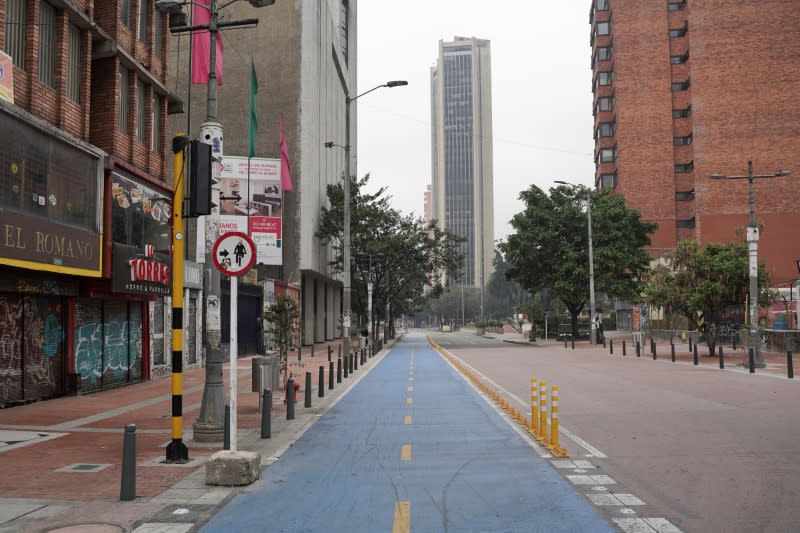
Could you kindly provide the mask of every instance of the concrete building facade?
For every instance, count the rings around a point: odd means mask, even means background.
[[[341,182],[344,170],[345,122],[346,95],[356,95],[356,36],[357,0],[278,0],[274,5],[257,9],[242,1],[225,7],[222,12],[230,19],[259,18],[257,27],[221,31],[224,47],[223,84],[218,87],[218,120],[224,128],[224,156],[247,156],[250,63],[252,58],[258,76],[256,157],[280,158],[279,120],[284,117],[294,191],[283,193],[282,266],[257,265],[259,283],[271,279],[300,285],[302,344],[306,345],[342,337],[342,276],[332,269],[333,250],[316,239],[322,206],[327,205],[327,186]],[[206,119],[206,87],[202,85],[189,86],[189,37],[173,37],[171,62],[178,66],[169,74],[176,93],[189,100],[189,113],[175,118],[169,132],[190,131],[197,138],[200,124]],[[352,162],[356,159],[356,122],[354,108],[351,123]],[[200,259],[196,242],[190,240],[189,253]],[[238,316],[243,320],[258,320],[249,312]],[[323,146],[328,140],[335,144],[333,148]],[[223,340],[226,331],[223,308]]]
[[[465,259],[463,277],[459,280],[448,280],[448,284],[483,287],[491,275],[494,245],[493,166],[491,92],[491,63],[490,42],[484,39],[455,37],[453,41],[440,41],[437,64],[430,71],[431,91],[432,212],[442,228],[466,238],[462,248]]]
[[[792,0],[766,0],[756,3],[674,0],[658,3],[629,0],[592,0],[590,11],[596,184],[624,195],[629,206],[640,210],[643,219],[659,223],[650,252],[657,258],[685,238],[701,242],[745,242],[748,219],[748,179],[712,180],[709,176],[719,173],[730,176],[747,175],[748,160],[753,160],[754,174],[772,174],[781,169],[792,170],[792,176],[754,180],[756,217],[762,228],[758,258],[765,261],[775,286],[784,286],[799,277],[796,262],[800,257],[800,242],[794,229],[800,226],[800,108],[795,101],[800,73],[800,19]]]

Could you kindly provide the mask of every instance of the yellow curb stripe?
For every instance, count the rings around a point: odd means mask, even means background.
[[[410,501],[398,501],[395,505],[392,533],[410,533]]]
[[[406,402],[408,405],[412,405],[413,403],[413,398],[409,397],[410,398],[407,398]]]
[[[407,425],[411,425],[412,423],[412,416],[408,415],[407,414],[404,418],[404,424]]]
[[[403,444],[401,450],[401,460],[404,461],[410,461],[411,459],[411,444]]]
[[[408,392],[412,392],[414,391],[414,387],[412,386],[408,386],[408,389],[407,387]]]

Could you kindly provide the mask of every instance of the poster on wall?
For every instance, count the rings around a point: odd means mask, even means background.
[[[220,211],[221,220],[220,235],[229,231],[240,231],[248,233],[256,246],[256,263],[267,265],[282,265],[282,193],[280,183],[280,159],[250,158],[235,156],[224,156],[220,176],[220,188],[221,192]]]
[[[0,98],[14,104],[14,99],[13,64],[12,57],[0,50]]]

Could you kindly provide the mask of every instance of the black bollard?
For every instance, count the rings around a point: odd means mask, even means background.
[[[328,386],[329,390],[333,390],[334,388],[334,363],[331,361],[329,364],[328,380],[329,382]]]
[[[567,349],[568,345],[568,340],[566,335],[564,338],[564,348]]]
[[[602,340],[603,345],[604,349],[606,346],[606,339],[604,334]]]
[[[325,367],[321,364],[319,367],[318,391],[318,395],[320,398],[324,397],[325,383],[324,375],[325,371]]]
[[[358,370],[360,351],[355,351],[352,356],[353,362],[353,369],[354,371]]]
[[[287,382],[287,405],[286,420],[295,420],[295,409],[294,405],[295,401],[295,387],[294,380],[290,378]]]
[[[312,343],[311,348],[310,356],[313,358],[315,355],[315,344]]]
[[[342,381],[342,361],[341,357],[338,357],[337,360],[337,383],[341,383]]]
[[[625,356],[626,356],[626,341],[623,340],[622,347],[622,355]]]
[[[344,369],[343,376],[344,378],[348,378],[349,372],[349,356],[345,354],[343,364]]]
[[[719,356],[719,367],[720,369],[724,369],[723,349],[724,348],[720,345],[718,348]]]
[[[613,347],[613,339],[609,339],[609,343],[610,355],[613,355],[614,352]]]
[[[338,357],[341,357],[342,355],[342,344],[339,344],[338,347]]]
[[[272,398],[272,393],[271,389],[264,389],[262,396],[262,405],[261,430],[261,438],[271,438],[271,420]]]
[[[657,351],[655,343],[653,341],[652,346],[652,358],[653,360],[657,360]]]
[[[635,349],[636,357],[640,357],[641,353],[640,352],[640,343],[637,341],[635,345]]]
[[[120,501],[130,501],[135,500],[136,496],[136,424],[129,424],[124,427],[122,470],[120,497]]]
[[[654,340],[652,337],[650,340],[650,346],[651,354],[654,354],[656,349]]]
[[[349,366],[350,374],[353,374],[355,369],[355,352],[354,352],[349,355]]]
[[[331,362],[332,360],[332,346],[330,345],[328,345],[328,361]]]
[[[230,426],[231,422],[230,413],[230,406],[226,404],[224,409],[224,425],[223,448],[225,450],[230,450]]]
[[[673,344],[671,344],[671,361],[674,362],[676,361],[675,354],[675,345]]]
[[[575,340],[573,336],[571,339],[571,347],[574,351],[575,347]]]
[[[692,342],[692,337],[690,333],[688,337],[688,344],[690,353],[692,350],[693,345]]]
[[[755,373],[754,348],[750,348],[749,351],[749,373]]]
[[[312,407],[312,372],[306,372],[305,377],[305,390],[304,407],[308,408]]]
[[[787,351],[787,374],[789,379],[793,379],[794,375],[793,374],[793,356],[792,351]]]
[[[693,363],[696,367],[699,363],[698,359],[697,344],[694,344],[693,347]]]

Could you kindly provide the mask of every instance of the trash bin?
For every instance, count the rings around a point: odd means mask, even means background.
[[[280,380],[280,375],[279,360],[277,356],[257,356],[252,358],[252,392],[262,393],[264,389],[270,388],[273,392],[279,390]]]
[[[269,386],[264,386],[269,382],[264,379],[264,368],[267,364],[267,358],[262,356],[257,356],[252,358],[252,392],[262,393],[265,388],[269,388]]]

